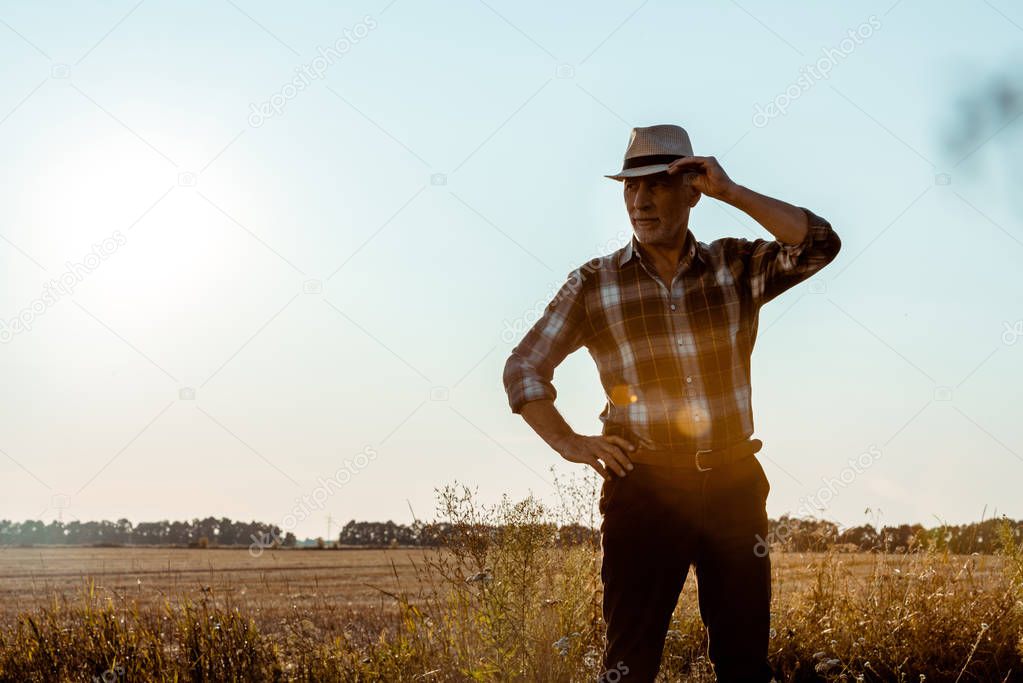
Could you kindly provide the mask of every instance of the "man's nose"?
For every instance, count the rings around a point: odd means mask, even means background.
[[[649,204],[650,196],[645,183],[639,182],[637,186],[636,190],[633,196],[632,208],[637,209],[643,209]]]

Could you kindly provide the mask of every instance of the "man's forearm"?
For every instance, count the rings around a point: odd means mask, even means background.
[[[553,449],[560,452],[558,445],[565,438],[574,434],[574,430],[569,426],[555,406],[553,400],[547,399],[540,399],[527,402],[522,406],[520,414],[530,427]]]
[[[723,200],[748,214],[781,242],[788,244],[799,244],[806,236],[809,226],[808,216],[802,209],[786,202],[763,195],[741,185],[736,185]]]

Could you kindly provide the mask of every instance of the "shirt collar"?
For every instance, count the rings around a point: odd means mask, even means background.
[[[700,250],[699,245],[691,230],[687,230],[686,239],[683,246],[683,250],[680,260],[680,270],[686,270],[693,260],[702,260],[702,256]],[[629,242],[623,249],[618,260],[619,269],[635,257],[642,259],[642,253],[638,246],[638,241],[634,233]]]

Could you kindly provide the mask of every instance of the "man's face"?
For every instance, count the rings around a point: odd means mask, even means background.
[[[625,179],[623,183],[625,203],[637,238],[641,243],[668,246],[675,245],[687,228],[690,209],[698,202],[700,193],[684,181],[682,173],[670,174],[663,172],[656,174]]]

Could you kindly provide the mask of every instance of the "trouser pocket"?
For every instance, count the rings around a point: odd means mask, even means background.
[[[601,515],[606,515],[611,503],[615,496],[616,489],[622,484],[621,479],[617,476],[613,476],[609,479],[604,480],[602,484],[598,505],[598,509]]]

